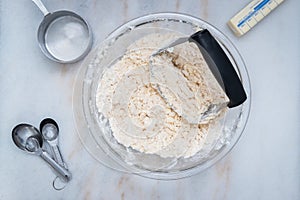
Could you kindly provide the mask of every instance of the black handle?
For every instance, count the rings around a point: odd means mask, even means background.
[[[241,82],[234,68],[229,59],[219,44],[210,33],[207,29],[199,31],[192,35],[189,39],[190,42],[196,43],[209,67],[215,77],[222,86],[224,86],[224,90],[230,101],[228,105],[229,108],[235,107],[243,103],[247,98],[245,91]],[[220,80],[221,77],[221,82]]]

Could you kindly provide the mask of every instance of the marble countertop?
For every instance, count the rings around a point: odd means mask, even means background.
[[[300,1],[287,0],[252,30],[241,38],[235,37],[226,24],[233,15],[248,3],[243,1],[193,0],[189,1],[127,0],[43,0],[49,10],[68,9],[77,12],[89,21],[94,33],[94,45],[102,40],[119,25],[133,18],[149,13],[167,11],[187,13],[206,20],[226,34],[238,49],[244,59],[249,72],[253,92],[251,114],[245,131],[239,142],[229,154],[214,166],[204,172],[189,178],[173,181],[159,181],[117,172],[103,166],[91,157],[81,143],[75,131],[72,108],[72,90],[75,77],[81,62],[74,64],[57,64],[47,59],[40,50],[36,38],[36,31],[43,16],[30,0],[9,1],[3,0],[0,4],[0,150],[0,200],[37,199],[158,199],[273,199],[300,199],[300,77],[300,38],[299,13]],[[60,145],[62,153],[73,175],[73,179],[63,191],[55,191],[51,185],[55,176],[48,166],[38,157],[28,155],[16,148],[11,140],[11,130],[17,123],[26,122],[37,126],[44,117],[53,117],[60,125]]]

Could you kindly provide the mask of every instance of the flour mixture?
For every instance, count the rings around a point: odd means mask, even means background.
[[[126,53],[109,68],[105,70],[99,84],[96,97],[98,112],[102,113],[109,121],[112,131],[113,137],[122,145],[140,152],[150,154],[156,154],[162,157],[191,157],[201,150],[205,144],[209,142],[206,138],[211,138],[212,135],[216,136],[221,133],[222,119],[227,109],[226,105],[229,101],[222,89],[214,78],[196,45],[192,43],[185,43],[174,47],[171,52],[165,53],[155,57],[152,61],[155,65],[149,65],[151,55],[160,48],[181,36],[174,34],[151,34],[138,40],[129,47]],[[213,111],[201,123],[197,123],[198,117],[205,114],[208,109],[217,105],[221,106]]]

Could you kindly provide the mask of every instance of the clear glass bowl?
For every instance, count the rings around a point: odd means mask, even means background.
[[[210,167],[223,157],[232,149],[239,139],[244,129],[248,119],[250,107],[251,93],[249,77],[244,63],[238,51],[225,35],[208,23],[200,19],[183,14],[173,13],[157,13],[143,16],[128,22],[115,30],[86,57],[78,73],[74,88],[73,101],[74,118],[77,126],[77,132],[83,144],[92,156],[104,165],[113,169],[120,171],[139,175],[150,178],[159,179],[177,179],[187,177],[200,172]],[[188,36],[200,29],[208,29],[220,44],[233,64],[242,82],[248,97],[246,101],[240,106],[230,109],[226,114],[221,132],[217,138],[213,138],[213,141],[209,147],[193,156],[189,158],[182,158],[178,159],[170,158],[162,158],[156,155],[144,154],[125,147],[120,144],[114,139],[109,125],[109,121],[97,111],[96,102],[96,93],[99,81],[102,77],[103,70],[108,67],[125,53],[128,46],[140,38],[152,33],[178,33]]]

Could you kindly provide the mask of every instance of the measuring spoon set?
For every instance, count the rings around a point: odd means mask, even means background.
[[[71,174],[67,167],[67,166],[62,157],[59,147],[58,143],[59,129],[58,124],[54,120],[50,118],[45,118],[47,119],[42,120],[40,124],[39,130],[35,127],[29,124],[22,123],[15,126],[12,132],[12,137],[13,141],[18,148],[30,154],[40,156],[54,171],[59,179],[55,178],[53,182],[53,187],[58,190],[63,189],[64,186],[57,186],[56,181],[60,179],[62,183],[68,183],[71,179]],[[46,147],[50,148],[50,153],[49,151]]]

